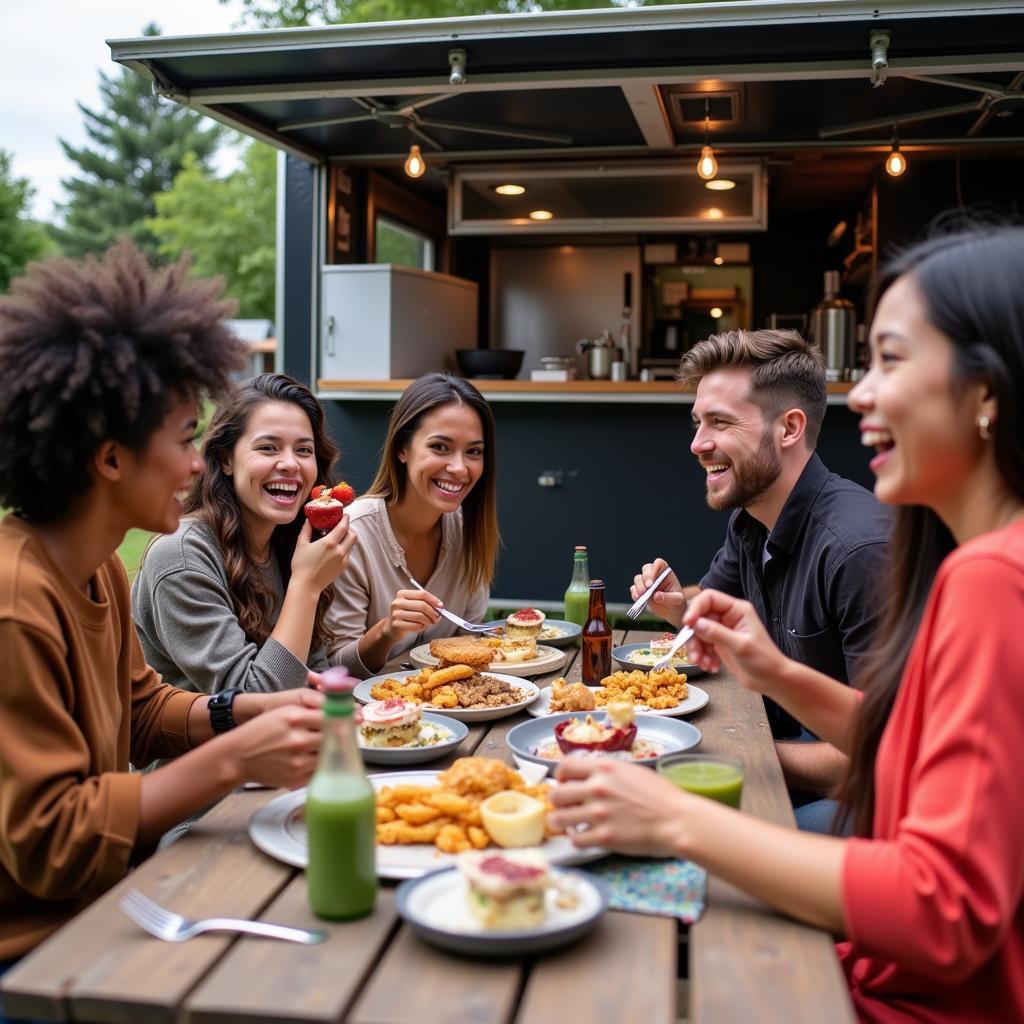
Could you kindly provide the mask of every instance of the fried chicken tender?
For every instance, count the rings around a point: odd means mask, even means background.
[[[596,692],[596,702],[600,708],[615,700],[627,699],[652,709],[667,709],[677,707],[681,701],[686,699],[688,692],[685,675],[670,667],[662,671],[646,673],[640,670],[615,672],[602,680],[602,688]]]
[[[421,803],[398,804],[394,809],[397,816],[404,821],[412,825],[422,825],[443,816],[443,811],[431,804]]]
[[[382,824],[396,820],[396,813],[391,807],[377,806],[376,809],[376,820],[378,824]]]
[[[480,850],[485,849],[490,843],[490,838],[488,834],[482,827],[472,825],[467,828],[467,836],[474,849]]]
[[[459,699],[455,690],[450,686],[444,686],[432,692],[429,703],[435,708],[450,709],[455,708],[459,706]]]
[[[374,700],[383,700],[398,698],[419,704],[425,700],[423,687],[418,677],[413,676],[403,680],[389,678],[375,684],[371,689],[371,695]]]
[[[442,828],[436,838],[435,843],[442,852],[454,854],[473,848],[466,832],[458,825],[449,824]]]
[[[432,640],[429,646],[430,655],[438,659],[442,668],[455,665],[464,665],[479,670],[487,667],[494,658],[496,649],[500,646],[500,640],[491,641],[485,638],[452,637]]]
[[[464,757],[454,762],[451,767],[439,774],[438,781],[443,788],[451,790],[461,795],[473,795],[483,799],[505,789],[521,788],[523,784],[521,775],[504,762],[492,758],[476,757]]]
[[[431,806],[437,810],[438,814],[443,814],[454,818],[465,813],[472,807],[470,800],[463,796],[439,788],[425,798]]]
[[[377,842],[383,845],[413,845],[421,843],[435,843],[443,830],[452,827],[445,818],[419,826],[415,826],[401,820],[386,823],[377,827]]]
[[[429,692],[457,681],[470,678],[475,674],[474,668],[466,664],[455,664],[433,671],[428,680],[423,684],[425,689]]]
[[[563,678],[557,678],[552,684],[552,690],[549,709],[551,713],[575,711],[595,711],[596,705],[594,692],[579,682],[570,684]]]

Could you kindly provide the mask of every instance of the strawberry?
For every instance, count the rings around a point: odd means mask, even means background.
[[[331,496],[330,492],[324,487],[314,488],[312,500],[308,501],[304,507],[305,514],[314,530],[328,531],[334,528],[340,521],[344,514],[344,507],[341,502]]]
[[[315,499],[319,498],[325,489],[325,485],[317,485],[312,488],[311,494],[311,498]]]
[[[341,502],[344,507],[350,504],[355,500],[356,495],[353,487],[345,481],[341,481],[330,489],[330,493],[332,497]]]

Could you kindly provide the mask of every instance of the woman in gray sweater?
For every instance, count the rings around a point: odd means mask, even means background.
[[[302,510],[315,483],[328,483],[337,450],[326,433],[322,407],[306,387],[282,374],[263,374],[241,384],[210,421],[203,449],[205,471],[185,500],[185,514],[176,533],[158,537],[148,549],[132,589],[133,614],[147,660],[169,682],[187,690],[215,693],[229,690],[267,692],[306,685],[308,669],[325,669],[328,632],[325,620],[335,578],[344,571],[354,539],[346,517],[321,539],[314,540]]]

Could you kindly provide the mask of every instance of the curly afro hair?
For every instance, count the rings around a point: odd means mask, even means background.
[[[86,257],[82,262],[60,259],[31,265],[26,276],[14,282],[9,296],[0,300],[0,502],[33,522],[51,522],[66,516],[70,503],[92,488],[91,459],[106,440],[112,440],[141,452],[175,401],[184,396],[218,396],[231,385],[231,372],[243,366],[246,348],[223,323],[234,311],[234,303],[221,300],[223,281],[188,279],[188,260],[154,271],[132,243],[122,237],[102,258]]]

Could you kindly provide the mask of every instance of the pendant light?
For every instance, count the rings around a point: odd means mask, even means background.
[[[898,137],[894,127],[892,147],[885,163],[885,168],[888,174],[895,177],[902,175],[907,168],[908,164],[905,155],[900,151]]]
[[[425,173],[426,167],[425,161],[421,153],[419,145],[412,144],[406,161],[404,165],[405,173],[412,178],[419,178]]]
[[[709,124],[709,110],[707,97],[705,103],[705,124],[704,143],[697,164],[697,173],[700,178],[707,181],[715,178],[718,172],[718,164],[713,151],[708,142]]]

